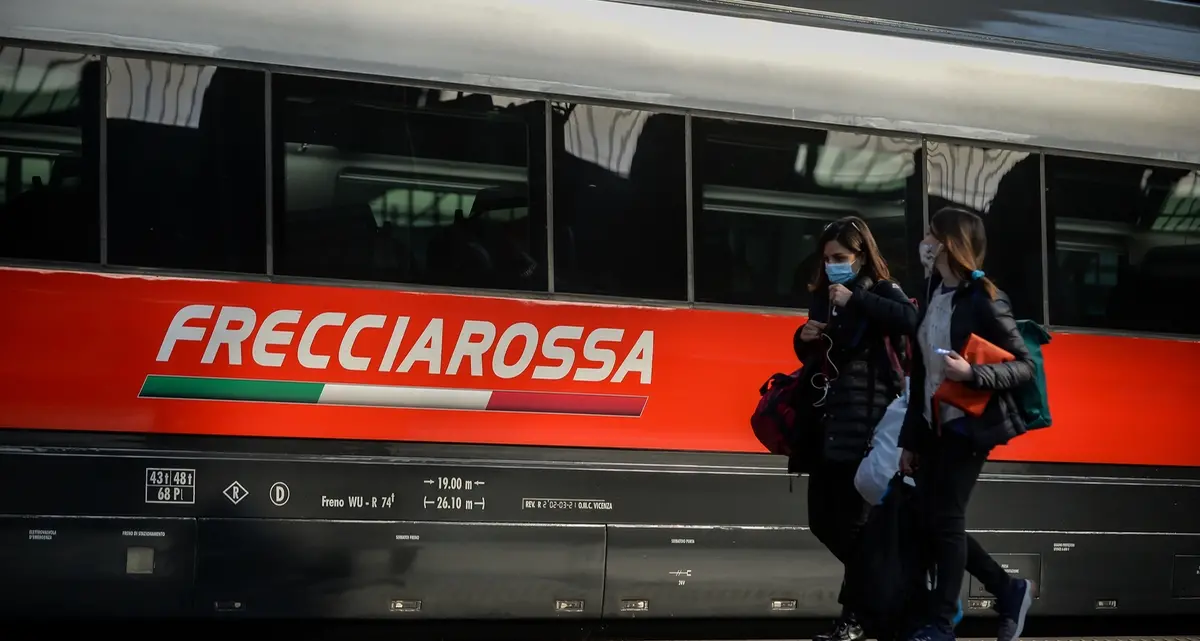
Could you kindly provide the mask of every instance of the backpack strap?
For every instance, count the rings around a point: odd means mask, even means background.
[[[904,376],[910,375],[911,359],[911,341],[906,341],[905,346],[906,358],[906,362],[909,363],[909,367],[905,367],[900,360],[895,350],[890,337],[886,335],[883,338],[885,350],[889,361],[894,371]]]
[[[903,340],[904,348],[904,360],[901,361],[890,335],[884,334],[884,347],[890,364],[894,371],[902,377],[910,376],[913,356],[912,346],[913,340],[910,338]],[[908,300],[913,306],[919,308],[919,304],[917,299],[910,297]]]

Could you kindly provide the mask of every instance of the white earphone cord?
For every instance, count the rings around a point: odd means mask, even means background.
[[[832,378],[821,372],[813,375],[810,380],[810,383],[813,387],[822,391],[822,397],[813,403],[813,407],[820,407],[825,405],[830,391],[831,384],[840,377],[840,372],[831,358],[831,353],[834,346],[832,338],[827,334],[822,333],[820,337],[826,340],[829,345],[823,358],[828,362],[833,374]],[[818,377],[822,379],[823,383],[818,383]]]

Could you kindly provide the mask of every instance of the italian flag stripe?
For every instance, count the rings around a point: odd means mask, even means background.
[[[318,403],[325,385],[320,383],[241,379],[150,375],[146,379],[139,394],[142,398],[164,398],[210,400],[228,400],[296,403]]]
[[[563,393],[538,391],[515,391],[322,383],[252,379],[150,375],[146,379],[138,396],[144,398],[291,403],[390,408],[435,409],[595,415],[639,417],[649,399],[644,396]]]

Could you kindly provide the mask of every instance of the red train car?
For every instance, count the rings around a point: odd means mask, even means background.
[[[1055,424],[995,450],[979,486],[968,525],[1013,573],[1038,579],[1040,615],[1200,614],[1200,440],[1194,427],[1200,328],[1187,302],[1200,265],[1200,83],[1188,58],[1115,51],[1092,61],[1077,42],[1055,47],[969,42],[944,25],[925,32],[797,10],[669,8],[588,0],[338,4],[341,20],[319,19],[320,0],[95,3],[14,1],[0,30],[0,293],[0,520],[0,609],[85,615],[462,619],[807,618],[833,614],[841,568],[807,532],[803,478],[788,477],[783,461],[762,452],[747,423],[765,377],[795,367],[790,338],[803,319],[817,236],[827,223],[851,212],[869,221],[900,283],[920,286],[916,249],[931,211],[950,202],[984,215],[992,245],[986,269],[1012,296],[1018,315],[1050,325],[1046,367]],[[987,613],[991,597],[972,583],[963,588],[968,614]],[[1200,24],[1183,4],[1170,33]]]

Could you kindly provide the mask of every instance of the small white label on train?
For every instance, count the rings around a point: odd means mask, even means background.
[[[613,509],[613,504],[609,501],[597,499],[539,498],[522,498],[521,503],[522,509],[543,510],[557,510],[608,511]]]

